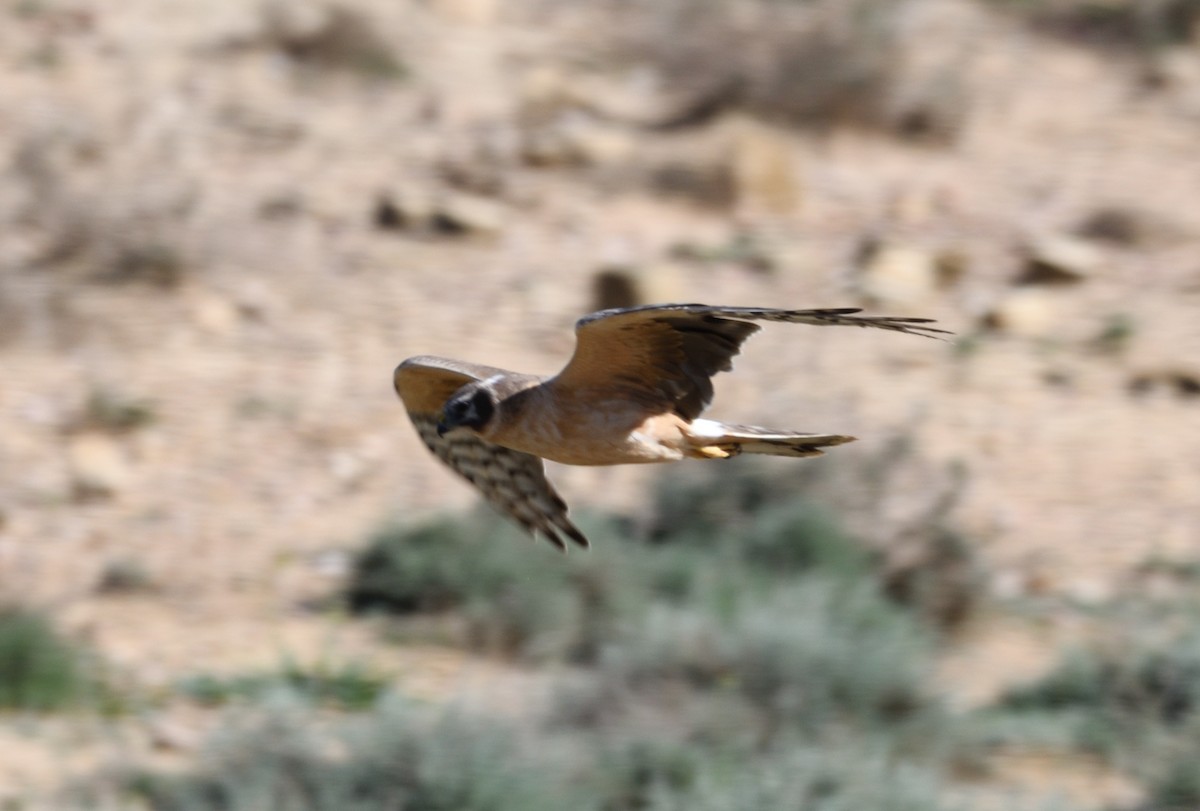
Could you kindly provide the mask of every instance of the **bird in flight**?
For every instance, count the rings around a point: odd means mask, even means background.
[[[699,417],[713,398],[712,376],[730,370],[743,342],[760,328],[755,321],[868,327],[932,337],[949,332],[929,326],[933,319],[858,315],[859,308],[796,310],[680,304],[664,304],[605,310],[586,315],[577,322],[575,354],[559,373],[550,377],[518,373],[464,361],[428,356],[409,357],[394,370],[394,385],[423,443],[446,465],[477,488],[494,508],[536,536],[538,532],[561,550],[567,549],[564,537],[585,548],[589,541],[567,517],[567,506],[545,476],[543,459],[574,465],[606,465],[728,458],[743,453],[798,457],[822,455],[821,448],[853,441],[854,436],[815,434],[723,423]]]

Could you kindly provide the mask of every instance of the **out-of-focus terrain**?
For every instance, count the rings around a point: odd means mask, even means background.
[[[136,0],[10,0],[0,7],[0,590],[5,605],[40,613],[102,663],[112,688],[155,699],[111,714],[13,711],[0,726],[0,798],[24,809],[109,764],[138,757],[184,770],[220,714],[171,695],[187,677],[368,661],[410,697],[512,710],[545,690],[543,668],[436,642],[397,644],[336,606],[356,553],[379,525],[468,509],[476,497],[422,449],[390,389],[391,368],[411,354],[442,354],[530,372],[553,372],[571,352],[573,320],[592,309],[626,303],[678,301],[798,307],[863,306],[878,314],[933,316],[958,335],[950,344],[866,331],[769,326],[717,383],[716,418],[858,435],[861,441],[804,465],[836,465],[842,520],[893,569],[932,559],[905,531],[932,513],[951,515],[971,566],[970,611],[937,646],[937,690],[952,707],[975,708],[1050,670],[1065,648],[1109,638],[1105,611],[1142,600],[1171,601],[1193,586],[1200,545],[1200,18],[1195,3],[1045,2],[616,2]],[[1015,753],[989,764],[988,785],[1099,807],[1135,807],[1144,789],[1117,764]],[[624,514],[636,542],[655,487],[684,469],[551,469],[574,510]],[[876,491],[862,480],[895,441],[909,449]]]

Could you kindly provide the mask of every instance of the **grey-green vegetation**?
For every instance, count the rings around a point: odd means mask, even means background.
[[[1081,649],[1069,652],[1055,669],[1038,681],[1008,691],[986,717],[1010,744],[1031,741],[1046,742],[1045,732],[1051,729],[1057,746],[1095,752],[1148,785],[1150,798],[1146,811],[1200,808],[1200,677],[1200,632],[1194,626],[1160,635],[1124,628],[1115,629],[1120,642],[1103,650]]]
[[[56,630],[45,616],[35,611],[13,607],[0,607],[0,710],[15,710],[45,712],[78,706],[94,693],[95,684],[90,673],[87,653]]]
[[[384,529],[369,541],[356,562],[344,595],[354,613],[377,615],[401,637],[421,633],[431,617],[456,618],[460,645],[529,662],[571,665],[550,703],[518,721],[454,715],[387,697],[350,705],[331,686],[363,685],[361,674],[325,674],[325,679],[198,679],[185,687],[192,696],[218,704],[238,697],[268,708],[240,715],[195,771],[181,775],[140,773],[126,785],[154,809],[376,809],[650,809],[779,807],[786,802],[817,810],[942,809],[941,787],[956,755],[948,747],[950,717],[926,687],[936,633],[882,592],[875,559],[830,513],[796,495],[795,483],[734,468],[732,477],[704,478],[662,492],[647,524],[583,516],[595,549],[565,557],[510,530],[489,513]],[[333,703],[363,711],[352,717],[322,720],[313,709]]]
[[[813,483],[733,467],[721,478],[689,480],[661,492],[649,517],[640,522],[584,516],[595,550],[566,556],[524,538],[486,513],[384,529],[369,540],[355,563],[343,596],[353,612],[375,616],[385,632],[411,639],[437,627],[439,636],[479,652],[561,669],[553,696],[520,714],[457,713],[400,699],[379,673],[351,667],[193,679],[179,688],[196,701],[227,706],[232,717],[191,771],[131,771],[120,781],[126,792],[156,811],[487,810],[571,808],[587,811],[661,811],[788,808],[822,811],[900,811],[970,807],[964,775],[986,775],[989,752],[1017,747],[1099,755],[1146,786],[1146,803],[1136,811],[1176,811],[1200,803],[1200,639],[1183,616],[1160,633],[1098,652],[1078,651],[1042,680],[1010,691],[991,708],[957,713],[942,705],[930,686],[931,662],[945,628],[914,604],[894,599],[883,559],[831,513],[803,497]],[[930,527],[906,529],[934,543],[954,527],[946,509],[929,512]]]
[[[1200,2],[1194,0],[1058,0],[989,0],[996,6],[1010,10],[1027,19],[1034,30],[1093,45],[1135,50],[1140,53],[1149,54],[1166,47],[1186,43],[1193,37],[1196,25],[1200,20]]]
[[[177,685],[177,691],[203,705],[220,706],[239,701],[255,701],[282,690],[290,691],[314,704],[324,704],[346,710],[362,710],[371,708],[388,688],[389,680],[386,675],[354,663],[338,665],[320,664],[309,669],[292,662],[286,662],[278,670],[265,672],[225,676],[206,674],[193,675]]]

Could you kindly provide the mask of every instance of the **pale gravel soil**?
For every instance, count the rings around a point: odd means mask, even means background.
[[[390,370],[405,356],[434,352],[532,372],[553,372],[572,350],[571,323],[589,307],[589,273],[613,257],[655,262],[677,240],[716,243],[730,232],[727,218],[632,192],[610,197],[558,171],[518,172],[499,239],[460,242],[407,238],[371,228],[370,207],[381,189],[432,182],[431,161],[512,114],[523,73],[552,34],[511,24],[464,26],[421,5],[362,2],[414,69],[410,82],[372,83],[345,76],[296,81],[279,57],[261,48],[227,53],[215,47],[256,27],[249,2],[91,3],[94,29],[61,35],[57,68],[29,67],[33,21],[0,23],[0,140],[6,154],[44,138],[85,210],[194,200],[177,235],[192,266],[178,290],[62,281],[87,267],[28,269],[44,232],[14,218],[0,238],[0,344],[0,595],[48,609],[136,681],[155,685],[194,672],[271,666],[282,657],[377,657],[396,662],[401,685],[427,696],[479,691],[466,672],[504,669],[453,654],[379,646],[369,632],[298,608],[337,584],[319,565],[323,552],[352,549],[383,520],[469,506],[475,498],[421,449],[390,390]],[[930,315],[965,335],[1014,276],[1024,235],[1067,229],[1102,203],[1134,206],[1173,234],[1137,249],[1110,249],[1104,271],[1062,294],[1061,326],[1047,341],[997,337],[966,356],[945,344],[892,334],[769,326],[750,343],[735,376],[721,377],[713,417],[862,437],[836,454],[868,454],[895,433],[912,432],[931,463],[966,462],[968,485],[959,516],[1000,592],[1037,591],[1089,600],[1110,597],[1149,558],[1194,561],[1200,550],[1200,402],[1159,393],[1129,397],[1130,374],[1164,367],[1200,373],[1200,124],[1171,96],[1144,96],[1120,64],[995,23],[972,44],[973,113],[959,142],[949,149],[914,147],[869,134],[794,137],[803,203],[796,214],[761,223],[787,266],[773,277],[726,268],[690,269],[679,297],[713,303],[839,306],[854,303],[848,260],[864,231],[966,254],[970,268],[960,288],[900,314]],[[72,499],[65,426],[96,386],[153,403],[155,423],[117,440],[130,477],[113,499],[81,503]],[[1002,655],[952,656],[943,673],[946,690],[970,702],[994,694],[1007,661],[1021,678],[1048,662],[1049,640],[1004,630],[994,644]],[[555,469],[551,474],[574,506],[637,510],[648,484],[674,471]],[[92,589],[106,562],[136,559],[162,589],[130,600],[97,597]],[[1081,349],[1113,312],[1128,313],[1138,329],[1127,355],[1115,359]],[[34,737],[5,733],[4,749],[35,760],[55,750]],[[265,200],[300,199],[297,215],[266,221],[256,213]],[[20,207],[22,177],[9,167],[0,216]],[[442,108],[437,124],[421,123],[431,98]],[[1069,388],[1045,383],[1049,372],[1071,375]],[[0,783],[19,781],[14,753]],[[61,158],[72,150],[99,151],[95,160]],[[1053,636],[1054,646],[1078,633],[1070,627]]]

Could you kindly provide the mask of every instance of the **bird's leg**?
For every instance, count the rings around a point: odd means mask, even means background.
[[[699,458],[720,459],[730,458],[739,455],[742,449],[739,444],[731,443],[721,444],[698,447],[693,449]]]

